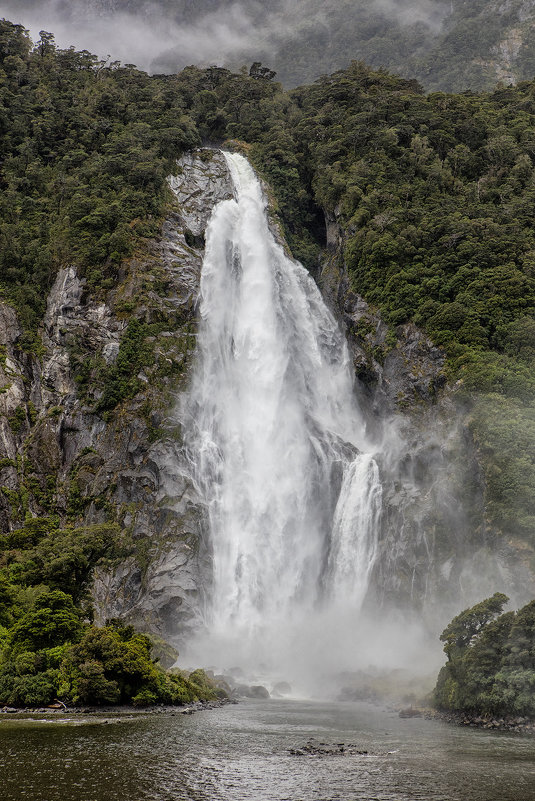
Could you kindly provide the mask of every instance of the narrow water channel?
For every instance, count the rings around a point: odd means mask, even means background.
[[[0,797],[5,801],[241,801],[498,801],[535,801],[535,738],[524,735],[465,729],[435,721],[400,719],[396,714],[365,704],[271,700],[243,703],[189,716],[168,713],[125,716],[77,716],[69,720],[39,721],[2,716],[0,720]],[[368,754],[325,756],[292,756],[288,750],[304,745],[310,737],[322,742],[352,744]]]

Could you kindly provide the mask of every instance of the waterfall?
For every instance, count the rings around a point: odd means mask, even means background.
[[[269,229],[263,190],[246,158],[236,154],[225,154],[235,189],[235,198],[216,205],[206,232],[206,248],[201,280],[200,317],[195,375],[187,401],[186,448],[193,478],[206,504],[213,572],[205,616],[205,643],[214,661],[217,649],[225,651],[225,658],[243,658],[244,651],[262,661],[283,640],[290,649],[313,616],[324,621],[343,605],[356,617],[364,600],[376,556],[381,504],[381,486],[378,469],[353,392],[352,367],[345,339],[308,271],[288,257]]]

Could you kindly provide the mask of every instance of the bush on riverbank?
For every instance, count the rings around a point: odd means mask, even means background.
[[[478,715],[517,715],[535,718],[535,600],[516,612],[501,613],[508,597],[498,592],[492,597],[464,611],[452,620],[441,635],[448,661],[440,671],[434,693],[434,702],[439,709],[457,712],[468,712]]]
[[[88,589],[94,567],[100,562],[124,554],[125,546],[118,526],[106,525],[60,530],[55,519],[32,518],[21,529],[0,537],[0,705],[27,707],[46,705],[57,699],[70,704],[184,704],[221,697],[221,692],[201,669],[188,676],[176,671],[166,673],[152,656],[152,643],[149,637],[118,621],[111,621],[105,628],[98,628],[91,623],[92,612]]]
[[[221,693],[202,670],[197,670],[188,677],[177,672],[168,673],[150,658],[152,645],[149,637],[136,631],[131,627],[110,626],[99,628],[81,621],[69,595],[57,591],[42,595],[33,612],[27,613],[19,624],[7,631],[0,664],[0,705],[27,707],[46,705],[57,699],[74,705],[129,704],[144,706],[156,704],[179,705],[221,697]],[[20,639],[20,630],[27,628],[28,619],[43,623],[43,634],[49,647],[37,648],[35,641]],[[49,602],[49,595],[55,595],[55,609],[42,605]]]

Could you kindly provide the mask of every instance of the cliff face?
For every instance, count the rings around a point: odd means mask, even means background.
[[[0,305],[0,519],[3,531],[18,528],[27,516],[59,515],[64,522],[80,525],[115,519],[127,533],[131,554],[120,563],[98,570],[93,591],[97,622],[117,617],[179,643],[199,619],[210,574],[209,544],[204,540],[204,512],[181,455],[180,396],[187,385],[195,341],[195,320],[206,225],[214,204],[233,195],[225,159],[219,152],[201,151],[183,157],[170,184],[177,202],[163,225],[161,236],[123,266],[117,286],[105,296],[93,298],[72,267],[61,270],[51,291],[41,333],[43,346],[39,354],[24,353],[16,314],[8,305]],[[347,333],[357,378],[357,391],[378,445],[385,491],[380,551],[368,602],[384,606],[403,605],[433,619],[448,619],[455,610],[498,589],[507,592],[519,604],[535,593],[530,551],[488,529],[485,520],[485,491],[476,451],[467,430],[467,410],[457,403],[455,389],[446,385],[444,355],[412,324],[390,331],[375,310],[349,288],[340,254],[343,235],[334,219],[331,223],[331,249],[322,274],[323,291]],[[122,390],[120,381],[135,381],[135,389],[109,403],[111,388]]]
[[[123,267],[118,286],[105,297],[92,299],[72,267],[60,271],[50,294],[42,330],[42,354],[26,354],[20,347],[21,330],[14,310],[4,304],[0,305],[0,345],[3,358],[0,364],[0,518],[3,531],[18,528],[27,516],[57,515],[76,526],[115,518],[128,533],[133,554],[123,563],[97,576],[94,591],[97,620],[118,616],[169,638],[188,629],[201,606],[203,561],[201,514],[194,488],[180,470],[180,425],[175,412],[177,394],[186,381],[194,344],[195,310],[202,261],[203,233],[213,204],[231,194],[230,182],[223,156],[207,151],[198,156],[184,157],[171,184],[179,202],[164,224],[161,237]],[[132,360],[139,392],[108,411],[96,411],[111,382],[128,370],[128,350],[121,355],[121,340],[131,343],[128,333],[129,319],[145,327],[143,366]]]
[[[459,609],[495,592],[497,588],[509,595],[515,606],[525,605],[535,592],[534,552],[528,544],[503,535],[488,524],[486,489],[480,455],[470,432],[470,402],[459,393],[460,386],[447,383],[445,355],[412,322],[390,330],[379,313],[350,287],[343,259],[345,233],[334,215],[326,219],[329,251],[319,280],[324,294],[346,333],[357,378],[356,389],[379,446],[384,489],[382,530],[379,551],[368,600],[372,605],[412,608],[435,628]]]
[[[195,490],[181,461],[181,430],[178,407],[179,393],[186,386],[195,340],[195,306],[199,291],[205,228],[214,205],[232,195],[232,187],[225,160],[219,152],[203,151],[198,155],[187,155],[179,162],[177,174],[169,180],[178,202],[178,213],[171,216],[164,225],[162,239],[155,247],[164,272],[163,283],[167,290],[165,298],[156,292],[150,299],[156,313],[160,302],[176,305],[183,322],[180,328],[162,332],[158,337],[156,346],[164,362],[163,373],[169,373],[163,387],[155,389],[150,371],[146,371],[147,389],[132,410],[134,428],[140,424],[139,407],[150,410],[148,431],[134,432],[132,450],[135,455],[135,467],[130,474],[120,467],[125,453],[120,450],[116,453],[117,471],[123,484],[121,496],[116,499],[126,511],[122,523],[131,528],[135,546],[135,555],[112,571],[99,573],[93,590],[99,617],[125,617],[138,626],[159,633],[165,638],[180,639],[195,623],[202,607],[209,556],[203,538],[203,511]]]

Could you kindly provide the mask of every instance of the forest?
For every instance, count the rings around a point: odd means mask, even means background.
[[[23,28],[2,19],[0,29],[0,296],[15,308],[25,329],[17,347],[39,357],[41,346],[39,331],[48,292],[60,267],[74,264],[93,297],[104,297],[129,259],[142,251],[159,230],[172,201],[166,180],[180,154],[196,146],[226,144],[244,150],[273,192],[273,205],[294,256],[316,273],[326,248],[324,212],[337,221],[344,245],[337,257],[345,264],[351,288],[380,311],[395,337],[396,327],[411,320],[447,353],[447,378],[465,412],[484,472],[488,529],[535,546],[535,239],[533,209],[535,201],[535,80],[485,93],[425,93],[416,80],[400,78],[360,63],[287,92],[270,69],[257,62],[237,73],[220,67],[189,67],[177,74],[151,76],[133,66],[100,59],[86,51],[57,48],[53,35],[43,31],[34,45]],[[214,691],[183,677],[169,677],[152,665],[148,639],[115,623],[100,632],[92,628],[86,588],[98,560],[117,558],[124,543],[113,525],[92,532],[81,527],[76,505],[63,520],[51,504],[50,515],[3,536],[0,545],[1,640],[0,703],[39,705],[59,695],[80,702],[207,697]],[[123,336],[118,362],[105,377],[110,389],[95,412],[104,415],[140,390],[127,366],[151,357],[145,342],[153,332],[133,318]],[[456,663],[466,657],[456,644],[448,654]],[[502,618],[490,625],[507,628]]]

